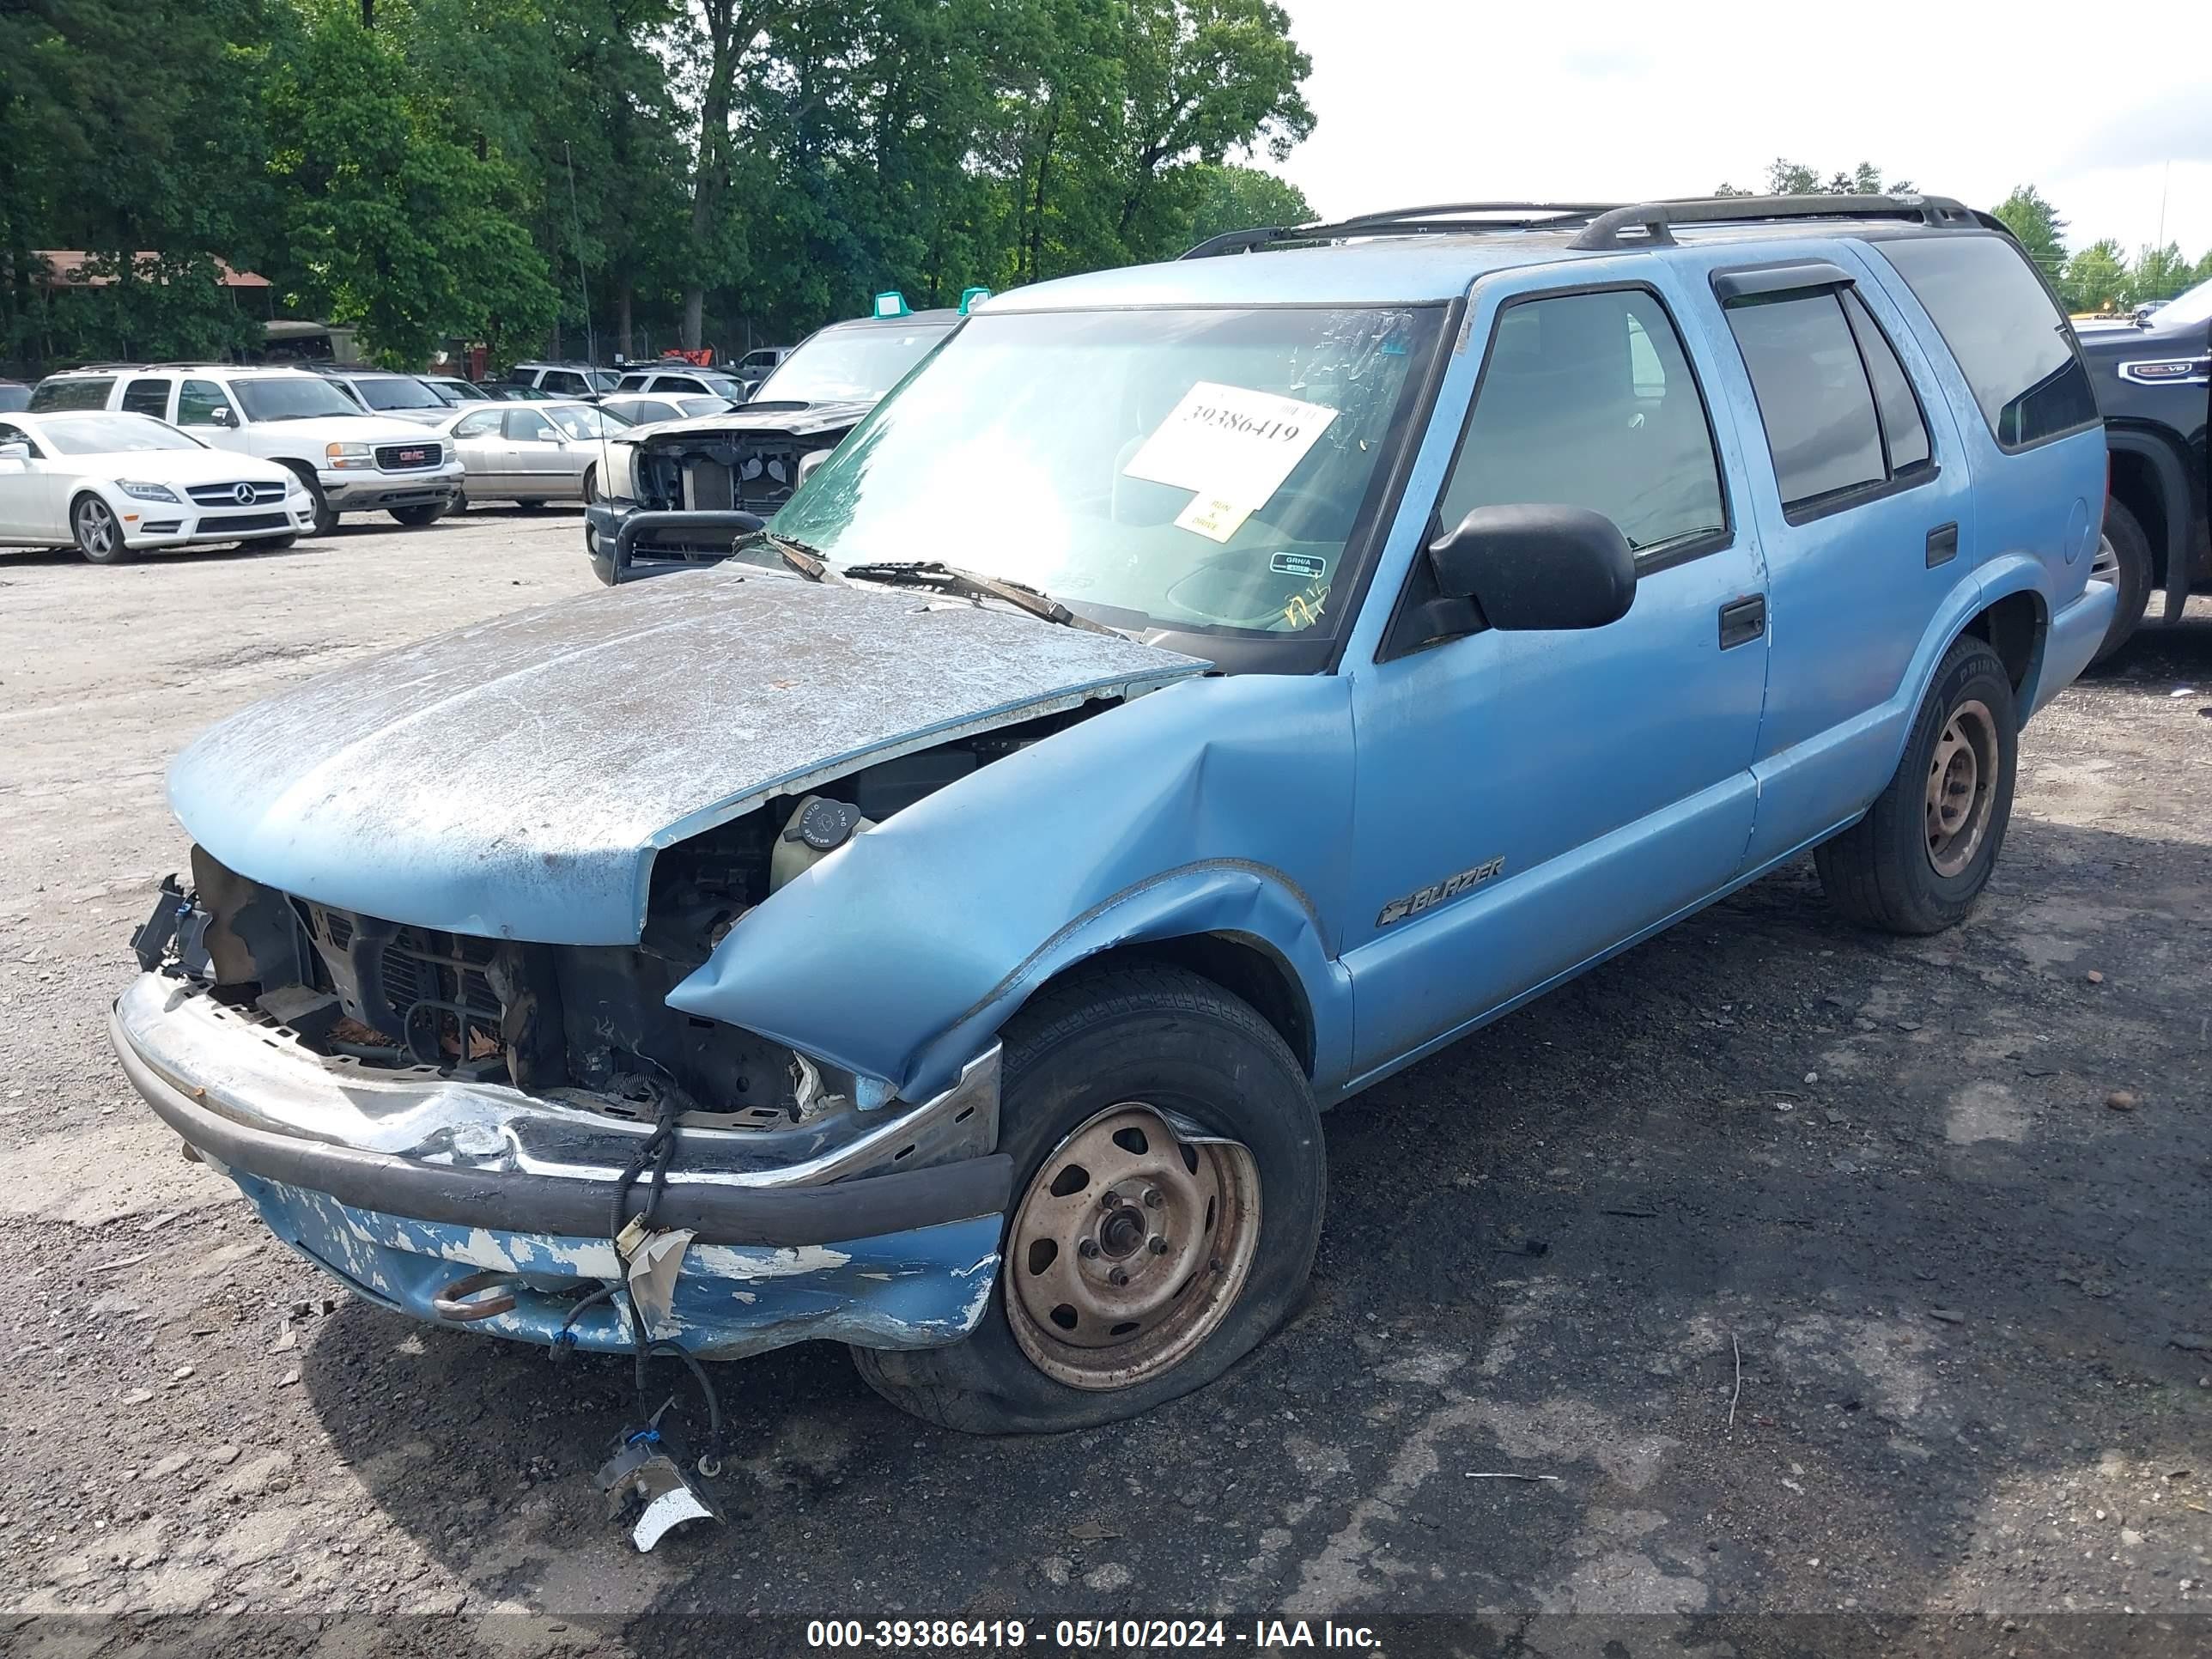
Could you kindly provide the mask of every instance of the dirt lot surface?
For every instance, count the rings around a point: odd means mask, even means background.
[[[601,1516],[588,1480],[630,1405],[628,1367],[422,1328],[354,1302],[268,1238],[222,1181],[180,1158],[111,1061],[102,1022],[157,876],[184,861],[161,769],[198,727],[263,694],[378,648],[590,586],[574,514],[477,514],[411,533],[362,526],[283,555],[167,556],[109,571],[48,556],[0,556],[0,1219],[12,1292],[0,1306],[0,1642],[75,1653],[146,1640],[134,1620],[19,1623],[30,1613],[409,1613],[382,1638],[426,1652],[622,1651],[659,1614],[727,1614],[705,1652],[770,1651],[795,1640],[775,1615],[1056,1617],[1293,1616],[1468,1615],[1466,1652],[1752,1651],[1779,1613],[1829,1615],[1801,1645],[1832,1652],[1907,1613],[1921,1648],[2098,1651],[2080,1613],[2147,1611],[2162,1640],[2211,1639],[2212,1447],[2212,608],[2141,640],[2032,726],[1997,881],[1966,927],[1921,943],[1855,933],[1827,915],[1808,864],[1786,871],[1359,1099],[1328,1120],[1333,1205],[1312,1296],[1287,1330],[1211,1390],[1127,1426],[1047,1441],[977,1441],[917,1425],[867,1393],[840,1350],[811,1344],[725,1370],[743,1448],[724,1485],[738,1524],[683,1534],[642,1559]],[[357,1626],[236,1620],[236,1652],[360,1650]]]

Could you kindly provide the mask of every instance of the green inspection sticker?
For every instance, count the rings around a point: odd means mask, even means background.
[[[1322,556],[1278,551],[1271,556],[1270,568],[1273,572],[1309,580],[1317,580],[1323,577],[1327,571],[1327,562]]]

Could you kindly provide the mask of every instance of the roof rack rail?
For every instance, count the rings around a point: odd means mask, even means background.
[[[1261,227],[1223,233],[1195,246],[1178,257],[1189,259],[1251,252],[1281,242],[1330,240],[1364,235],[1448,234],[1516,230],[1545,227],[1561,228],[1612,210],[1614,204],[1568,204],[1513,201],[1485,201],[1431,204],[1358,215],[1344,220],[1290,227]],[[1460,216],[1477,214],[1516,216],[1480,219]]]
[[[1804,194],[1759,197],[1726,197],[1656,201],[1616,208],[1595,216],[1569,246],[1579,251],[1592,251],[1674,243],[1669,227],[1829,218],[1892,218],[1936,227],[1979,228],[1979,217],[1952,198],[1920,195]]]

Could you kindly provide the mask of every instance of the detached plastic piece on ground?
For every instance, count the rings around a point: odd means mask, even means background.
[[[727,1524],[721,1508],[684,1468],[682,1448],[660,1431],[657,1412],[653,1426],[624,1431],[617,1439],[615,1455],[596,1474],[595,1484],[607,1498],[609,1519],[619,1519],[635,1504],[630,1534],[639,1553],[650,1553],[672,1528],[690,1522],[706,1520]]]

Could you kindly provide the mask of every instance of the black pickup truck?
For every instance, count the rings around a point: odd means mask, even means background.
[[[724,413],[633,428],[616,442],[605,472],[610,488],[587,508],[584,541],[595,574],[607,585],[716,563],[730,555],[735,535],[765,520],[789,497],[813,455],[825,455],[960,321],[960,312],[944,308],[836,323],[817,331],[782,360],[745,405]]]
[[[2112,468],[2102,545],[2096,572],[2120,587],[2120,605],[2098,657],[2100,660],[2118,650],[2142,623],[2152,590],[2163,590],[2163,620],[2179,619],[2191,590],[2212,585],[2212,523],[2208,523],[2208,499],[2212,497],[2212,463],[2208,462],[2208,421],[2212,421],[2212,281],[2206,281],[2146,315],[2075,325],[2106,425]]]

